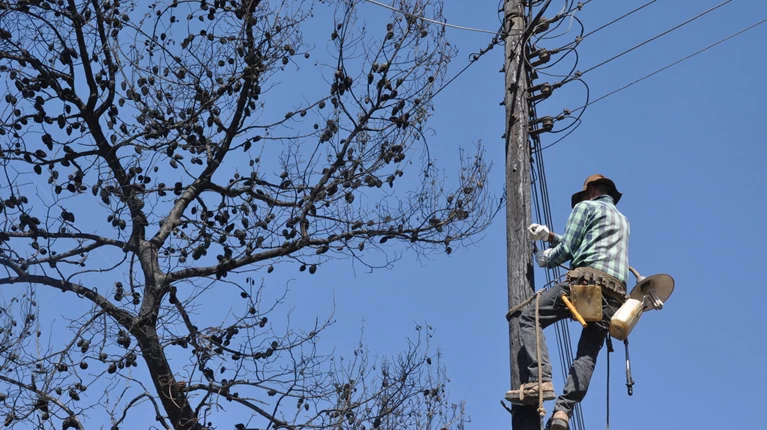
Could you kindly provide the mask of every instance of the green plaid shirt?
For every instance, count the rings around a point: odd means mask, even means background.
[[[627,218],[617,210],[612,197],[604,195],[592,200],[586,200],[579,203],[575,206],[567,222],[565,233],[561,236],[555,236],[554,247],[549,255],[548,267],[554,267],[572,259],[572,268],[581,267],[590,267],[604,272],[620,280],[625,284],[628,279],[628,244],[630,232],[630,227]]]

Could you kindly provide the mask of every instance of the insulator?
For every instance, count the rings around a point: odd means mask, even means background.
[[[538,60],[531,62],[531,66],[536,67],[543,64],[547,63],[550,59],[551,55],[549,51],[545,49],[540,49],[540,50],[533,52],[530,57],[538,57]]]
[[[544,32],[548,30],[550,26],[550,22],[547,18],[543,17],[541,17],[541,18],[533,31],[534,34],[539,34]]]
[[[530,92],[530,93],[542,90],[542,88],[546,86],[550,86],[551,85],[547,82],[545,82],[540,84],[532,86],[528,88],[528,92]]]
[[[528,91],[530,94],[537,91],[540,91],[540,94],[528,96],[528,101],[532,102],[535,101],[547,98],[553,93],[553,86],[547,83],[544,83],[530,88]]]
[[[554,121],[553,120],[553,118],[549,116],[545,116],[530,121],[529,124],[530,125],[534,125],[542,123],[548,120]]]
[[[536,135],[544,132],[548,132],[553,129],[555,120],[551,116],[546,116],[533,121],[530,124],[529,133],[532,135]],[[532,126],[540,123],[541,127],[537,129],[533,129]]]

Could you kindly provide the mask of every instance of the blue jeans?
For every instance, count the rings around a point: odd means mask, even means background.
[[[582,401],[586,394],[595,367],[598,354],[609,331],[609,321],[621,305],[622,301],[607,294],[603,287],[603,319],[598,322],[591,322],[582,330],[578,344],[576,356],[570,368],[563,394],[557,398],[554,410],[565,411],[570,417],[576,403]],[[522,382],[537,382],[539,371],[544,382],[550,382],[552,378],[551,365],[544,335],[541,332],[541,362],[538,364],[536,350],[535,300],[522,311],[519,321],[521,342],[519,364],[522,368],[521,373]],[[560,320],[572,318],[572,314],[561,299],[562,293],[569,296],[570,288],[569,283],[560,283],[552,286],[548,291],[541,293],[539,308],[539,320],[542,330]],[[526,364],[527,372],[523,371]]]

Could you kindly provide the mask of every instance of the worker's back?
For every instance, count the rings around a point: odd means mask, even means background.
[[[630,226],[627,218],[619,212],[610,196],[603,195],[591,200],[584,200],[576,205],[585,207],[576,208],[585,215],[582,221],[585,225],[585,233],[580,243],[572,252],[572,267],[590,267],[608,274],[616,278],[625,284],[628,278],[628,250],[630,231]]]

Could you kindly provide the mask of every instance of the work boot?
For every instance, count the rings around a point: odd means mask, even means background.
[[[550,430],[568,430],[569,426],[568,421],[569,421],[569,417],[567,413],[563,411],[555,411],[552,417],[551,421]]]
[[[538,382],[529,382],[522,385],[520,390],[508,390],[504,398],[514,404],[527,405],[538,405],[539,401],[539,391]],[[542,382],[541,386],[544,401],[553,400],[556,398],[553,383],[549,381],[547,382]]]

